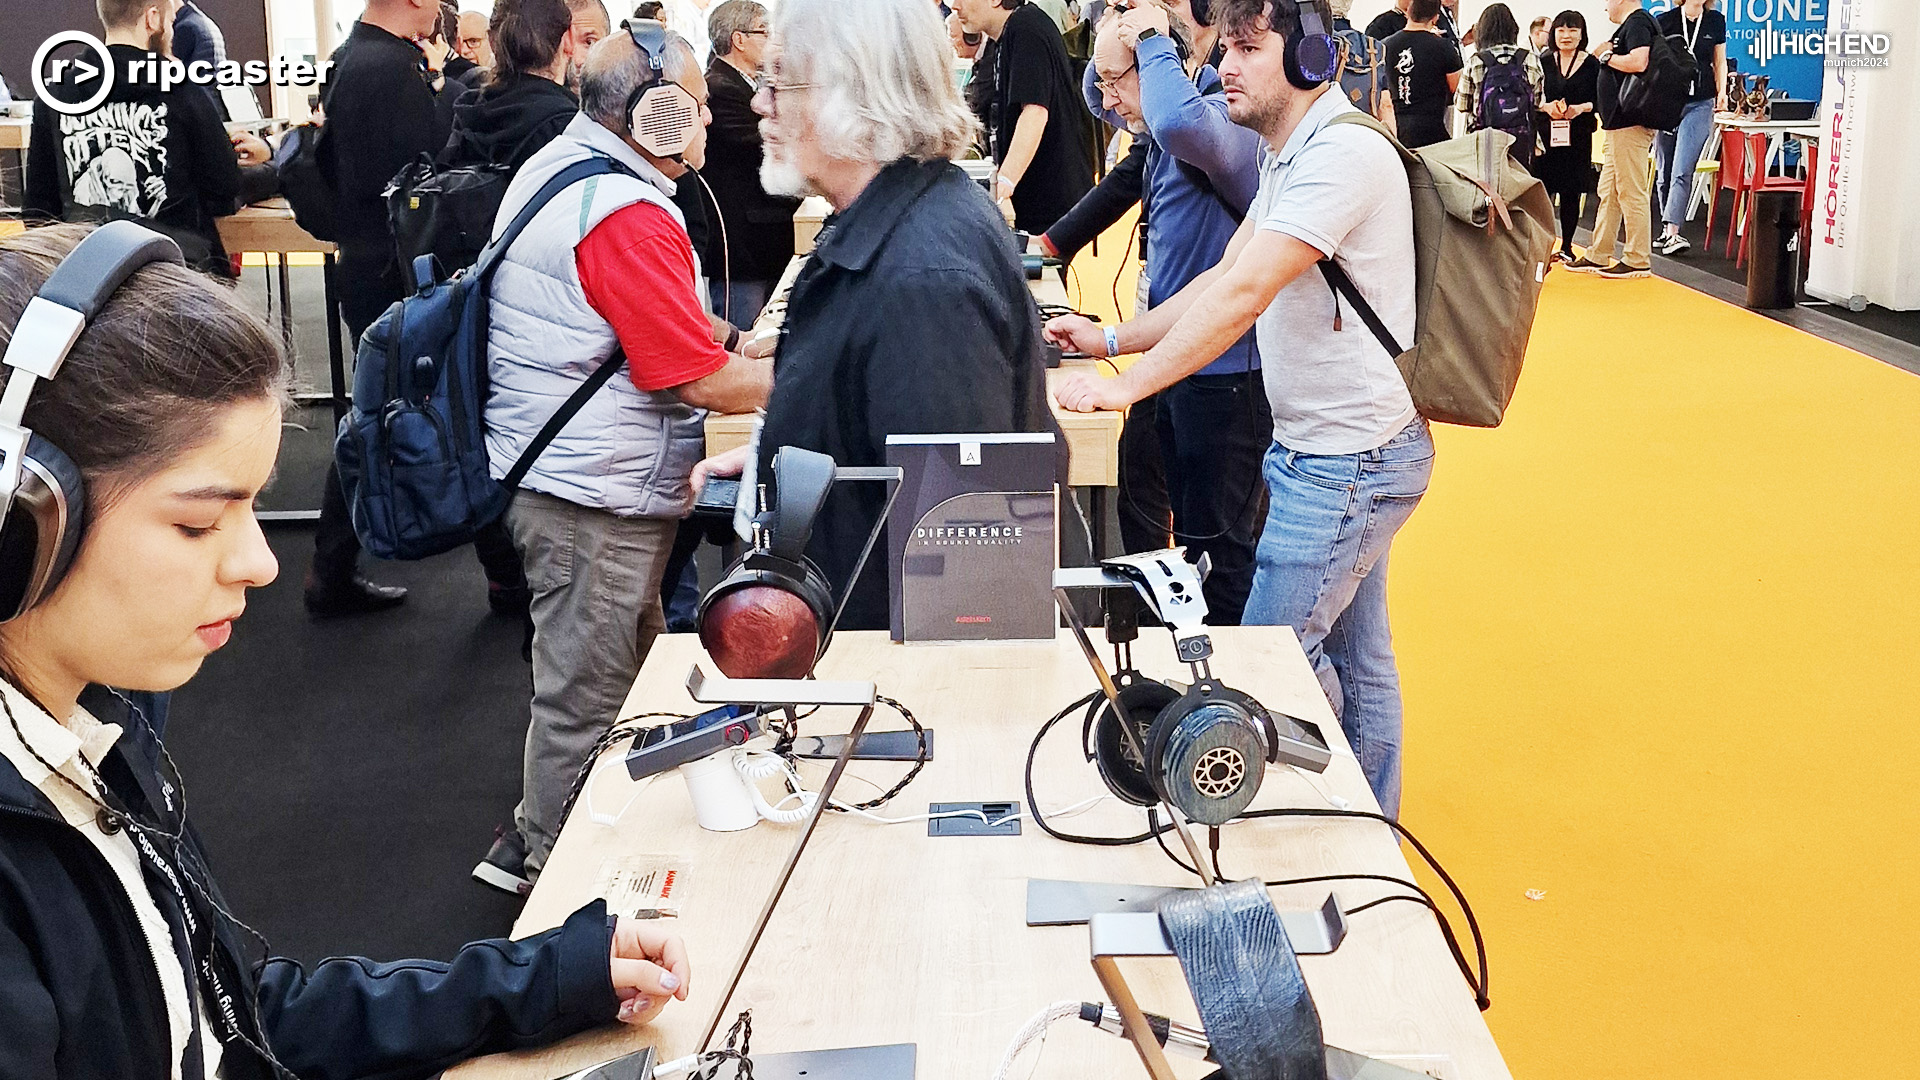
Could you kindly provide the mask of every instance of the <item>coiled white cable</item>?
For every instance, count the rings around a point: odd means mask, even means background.
[[[1030,1019],[1017,1033],[1005,1052],[993,1076],[993,1080],[1005,1080],[1020,1054],[1035,1041],[1043,1037],[1050,1026],[1061,1019],[1079,1016],[1081,1009],[1081,1001],[1056,1001]]]

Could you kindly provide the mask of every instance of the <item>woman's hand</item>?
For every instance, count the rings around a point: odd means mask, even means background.
[[[691,474],[691,483],[696,499],[701,492],[710,477],[737,477],[743,473],[750,447],[745,445],[696,462]]]
[[[617,1015],[621,1022],[636,1025],[648,1024],[662,1011],[670,998],[686,999],[690,985],[690,968],[683,941],[655,921],[620,918],[616,921],[610,959],[610,972],[614,989],[621,1002]]]

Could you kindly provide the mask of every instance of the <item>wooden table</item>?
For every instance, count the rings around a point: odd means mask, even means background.
[[[753,1007],[755,1049],[773,1052],[906,1042],[918,1044],[918,1080],[985,1080],[1021,1024],[1052,1001],[1104,999],[1090,964],[1088,928],[1024,926],[1028,877],[1171,885],[1195,882],[1151,845],[1102,849],[1054,840],[1026,821],[1019,837],[929,838],[924,823],[888,825],[829,814],[814,836],[726,1014]],[[695,964],[690,996],[644,1029],[608,1027],[539,1051],[493,1056],[451,1070],[453,1080],[553,1077],[652,1043],[666,1060],[693,1052],[721,987],[798,828],[762,823],[741,833],[707,833],[694,824],[684,782],[669,773],[641,788],[616,764],[598,775],[590,794],[594,812],[621,816],[614,827],[595,823],[577,807],[513,932],[524,936],[553,926],[591,897],[606,860],[636,853],[670,854],[688,867],[679,930]],[[924,813],[929,801],[1022,800],[1022,769],[1029,742],[1044,718],[1096,685],[1076,645],[1065,635],[1053,643],[902,647],[873,632],[839,634],[819,668],[822,678],[871,680],[937,731],[935,758],[884,814]],[[1396,902],[1355,914],[1338,952],[1300,959],[1330,1043],[1456,1080],[1507,1080],[1509,1073],[1427,910]],[[1215,673],[1273,707],[1320,723],[1336,758],[1324,777],[1271,768],[1255,806],[1325,806],[1329,790],[1361,809],[1378,809],[1291,632],[1285,628],[1213,629]],[[1408,867],[1386,826],[1354,819],[1267,820],[1228,826],[1221,855],[1227,874],[1278,878],[1349,871],[1407,876]],[[1033,1077],[1132,1078],[1146,1075],[1130,1045],[1073,1019],[1054,1026]],[[682,688],[690,663],[706,661],[691,634],[658,638],[622,713],[696,710]],[[1106,790],[1080,754],[1078,719],[1058,725],[1037,756],[1036,795],[1044,809],[1064,808]],[[1176,961],[1127,961],[1127,978],[1143,1007],[1195,1023],[1195,1010]],[[1142,812],[1110,799],[1058,826],[1106,836],[1141,831]],[[841,784],[842,799],[865,797],[901,776],[899,763],[855,762]],[[1183,677],[1167,637],[1149,630],[1135,652],[1148,674]],[[1326,898],[1327,884],[1271,889],[1282,910],[1308,909]],[[1331,887],[1346,909],[1389,893],[1393,886],[1358,882]],[[851,711],[827,709],[802,725],[807,735],[847,730]],[[1212,1067],[1175,1059],[1182,1077],[1197,1077]],[[825,773],[822,763],[802,770],[811,786]],[[882,708],[875,729],[901,726]],[[1014,1075],[1034,1068],[1032,1050]]]
[[[277,198],[246,206],[232,215],[215,219],[223,245],[229,253],[257,252],[272,254],[277,258],[282,332],[290,353],[293,346],[291,304],[287,255],[294,253],[313,253],[321,255],[329,357],[329,392],[323,397],[331,403],[336,426],[348,410],[348,396],[336,288],[336,245],[317,239],[298,225],[286,200]],[[267,520],[317,520],[318,510],[262,511],[259,516]],[[317,395],[297,395],[305,400]]]
[[[31,123],[29,118],[9,117],[0,117],[0,150],[11,150],[24,152],[28,147],[30,139]]]

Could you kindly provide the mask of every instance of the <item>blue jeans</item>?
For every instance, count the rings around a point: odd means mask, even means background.
[[[1256,554],[1256,573],[1242,621],[1249,625],[1291,625],[1386,815],[1397,818],[1400,796],[1402,706],[1388,618],[1386,572],[1389,546],[1425,493],[1433,465],[1433,445],[1424,421],[1417,419],[1376,450],[1350,455],[1307,455],[1274,443],[1266,453],[1264,468],[1271,504]]]
[[[1691,195],[1695,171],[1713,126],[1714,98],[1688,103],[1676,130],[1659,132],[1656,138],[1656,151],[1658,163],[1658,183],[1664,222],[1677,227],[1684,223]]]

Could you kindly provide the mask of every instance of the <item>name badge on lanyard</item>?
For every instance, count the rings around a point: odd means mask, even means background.
[[[1549,147],[1567,147],[1571,145],[1571,120],[1550,120]]]

